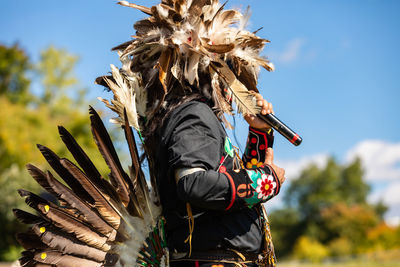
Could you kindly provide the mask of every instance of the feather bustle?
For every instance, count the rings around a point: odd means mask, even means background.
[[[85,173],[92,183],[98,185],[100,190],[107,196],[111,197],[115,201],[119,201],[118,195],[115,190],[101,175],[90,159],[84,151],[69,132],[63,127],[59,126],[58,128],[60,136],[62,140],[76,161]]]
[[[78,197],[87,201],[90,203],[93,203],[93,199],[87,193],[75,178],[61,165],[60,160],[60,159],[53,151],[46,147],[42,145],[38,144],[37,146],[44,157],[53,169],[68,185],[78,196]]]
[[[81,213],[83,218],[87,223],[91,225],[97,230],[108,237],[110,241],[114,241],[116,234],[116,230],[102,219],[88,204],[84,202],[75,195],[72,191],[57,180],[53,176],[50,172],[47,172],[45,176],[49,184],[53,189],[56,194],[56,197],[63,200],[67,203],[73,208],[77,210]],[[84,188],[89,192],[90,192],[90,188]],[[95,196],[92,198],[96,200]],[[82,184],[84,182],[79,182]]]
[[[118,207],[117,203],[112,203],[112,199],[107,199],[103,193],[99,190],[97,186],[90,181],[73,163],[66,159],[62,159],[61,162],[64,167],[74,176],[87,191],[91,196],[94,200],[94,205],[104,220],[110,224],[115,229],[119,229],[121,221],[121,217],[117,207]]]
[[[41,241],[49,247],[62,253],[63,254],[70,254],[80,256],[94,260],[98,262],[104,261],[106,256],[107,252],[103,251],[87,245],[74,238],[74,237],[66,234],[59,230],[55,228],[50,226],[38,225],[34,225],[32,228],[33,232],[39,237]]]
[[[124,206],[128,206],[129,200],[128,180],[127,175],[123,170],[111,140],[105,128],[103,123],[97,113],[93,108],[90,108],[90,115],[93,136],[98,147],[111,172],[110,178],[113,183],[113,185],[117,188],[117,192]]]

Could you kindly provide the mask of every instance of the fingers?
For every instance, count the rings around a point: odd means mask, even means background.
[[[256,102],[257,100],[257,105],[261,107],[261,114],[265,115],[268,114],[273,113],[273,109],[272,104],[267,101],[268,100],[263,99],[262,95],[257,93],[256,95],[255,93]]]
[[[268,131],[271,127],[270,125],[263,120],[254,115],[247,114],[244,117],[247,122],[251,127],[262,130],[263,131]],[[264,115],[271,113],[273,113],[273,109],[272,104],[267,101],[263,98],[261,94],[255,92],[254,96],[255,102],[256,100],[256,105],[260,107],[261,109],[260,113]]]

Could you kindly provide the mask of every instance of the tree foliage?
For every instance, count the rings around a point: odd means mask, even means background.
[[[0,44],[0,95],[6,97],[13,102],[26,102],[28,98],[28,93],[30,84],[30,80],[28,77],[28,71],[31,67],[28,56],[26,54],[19,46],[18,44],[13,45],[12,47],[8,47]]]
[[[58,135],[57,125],[63,125],[74,135],[78,142],[93,159],[95,165],[104,173],[106,166],[99,153],[91,137],[90,123],[86,109],[88,102],[85,95],[85,90],[80,84],[74,72],[75,66],[78,58],[64,50],[60,50],[52,46],[41,52],[40,61],[34,64],[30,62],[24,51],[17,46],[8,47],[0,45],[0,104],[2,112],[0,119],[0,192],[1,196],[0,215],[0,221],[2,228],[0,247],[0,260],[9,260],[17,255],[10,256],[9,251],[15,251],[17,245],[14,236],[16,232],[20,232],[22,226],[16,222],[12,213],[14,207],[26,208],[22,199],[18,195],[15,189],[24,188],[40,192],[38,186],[28,174],[24,166],[29,162],[45,169],[50,169],[36,147],[37,143],[45,145],[61,156],[71,158]],[[32,94],[31,82],[28,77],[40,81],[40,91]]]
[[[361,161],[357,159],[345,166],[340,165],[331,157],[323,169],[312,165],[303,170],[299,177],[289,184],[284,197],[287,208],[273,211],[270,217],[274,240],[278,254],[282,256],[293,255],[303,259],[310,256],[303,247],[306,243],[316,249],[321,257],[309,257],[309,260],[320,260],[322,256],[326,256],[324,250],[328,251],[331,256],[341,256],[345,254],[353,254],[365,251],[371,245],[372,239],[368,237],[368,233],[384,222],[382,220],[386,207],[381,203],[374,205],[367,203],[367,197],[370,190],[369,185],[364,182]],[[319,249],[322,245],[326,249]]]

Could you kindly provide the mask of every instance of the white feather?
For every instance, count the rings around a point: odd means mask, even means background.
[[[162,7],[161,5],[157,5],[156,7],[159,14],[159,15],[165,19],[168,19],[168,11],[167,9]]]
[[[140,131],[140,128],[138,122],[138,118],[136,106],[136,96],[133,89],[125,80],[118,69],[113,65],[111,64],[112,75],[115,81],[115,83],[109,79],[106,78],[105,80],[109,87],[112,91],[114,95],[114,99],[110,103],[102,101],[110,108],[117,113],[119,117],[113,119],[123,125],[124,112],[124,108],[126,109],[127,115],[131,126]]]

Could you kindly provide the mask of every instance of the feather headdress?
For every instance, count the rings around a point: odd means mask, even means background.
[[[231,100],[235,103],[238,112],[256,114],[260,111],[254,103],[251,91],[257,92],[257,76],[261,66],[271,72],[274,68],[268,60],[259,54],[268,41],[245,29],[249,16],[248,10],[244,15],[237,10],[224,10],[225,4],[221,5],[218,0],[163,0],[159,5],[148,8],[124,1],[117,2],[121,5],[139,10],[150,16],[135,23],[136,33],[131,41],[126,42],[114,48],[118,52],[122,65],[121,69],[112,68],[112,76],[98,77],[97,82],[106,86],[114,92],[114,99],[110,102],[103,100],[110,108],[118,113],[121,119],[123,107],[127,107],[129,120],[137,130],[145,126],[139,118],[145,118],[144,122],[149,121],[158,110],[168,104],[168,99],[172,97],[180,97],[197,92],[212,98],[215,108],[223,113],[232,113]],[[120,119],[115,120],[123,123]]]

